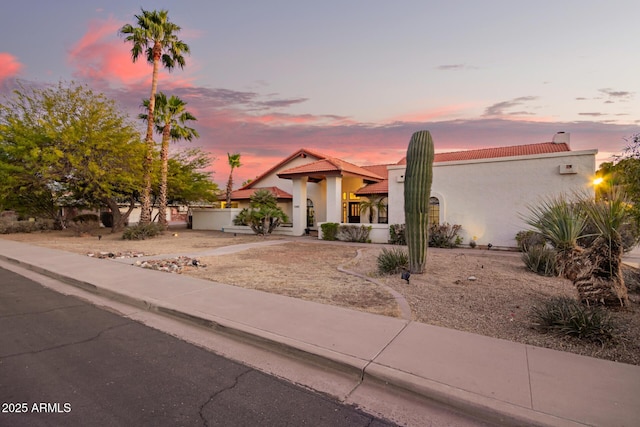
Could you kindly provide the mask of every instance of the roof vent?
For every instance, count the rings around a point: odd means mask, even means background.
[[[562,132],[557,132],[553,137],[552,142],[558,144],[565,143],[569,148],[570,146],[570,133],[564,132],[560,131]]]

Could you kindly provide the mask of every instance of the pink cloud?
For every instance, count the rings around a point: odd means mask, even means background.
[[[465,103],[467,104],[458,104],[439,107],[439,108],[430,110],[410,113],[395,117],[392,121],[403,122],[425,122],[440,119],[451,118],[459,115],[473,106],[472,104]]]
[[[0,52],[0,84],[6,79],[18,75],[21,70],[23,66],[16,57],[8,53]]]
[[[87,31],[83,36],[68,52],[68,63],[75,68],[74,75],[80,78],[128,86],[145,84],[150,85],[152,66],[146,62],[146,57],[139,57],[135,63],[132,62],[131,53],[131,45],[118,36],[118,31],[124,23],[111,18],[104,20],[96,19],[89,22]],[[163,85],[170,87],[183,86],[191,86],[192,83],[190,79],[182,77],[178,79],[174,77],[168,78],[168,73],[161,70],[159,79],[163,80]]]

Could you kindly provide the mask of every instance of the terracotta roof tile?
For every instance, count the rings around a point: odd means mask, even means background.
[[[355,192],[356,195],[361,195],[384,194],[388,194],[388,179],[383,180],[383,181],[366,185]]]
[[[257,188],[243,189],[236,190],[231,193],[231,200],[247,200],[258,190],[263,189],[267,189],[279,199],[292,199],[292,195],[285,191],[277,187],[265,187],[261,188]]]
[[[560,152],[567,152],[571,150],[566,143],[555,143],[550,142],[543,143],[491,148],[471,150],[466,150],[457,152],[441,153],[436,153],[434,157],[434,162],[460,161],[469,160],[474,160],[518,156],[546,154]],[[404,158],[397,164],[406,164],[406,158]]]
[[[303,165],[280,172],[278,176],[282,178],[293,177],[291,176],[298,175],[321,176],[328,173],[336,173],[359,176],[369,180],[379,181],[384,179],[384,177],[374,173],[367,169],[336,158],[326,158],[309,164]]]
[[[273,172],[287,163],[297,157],[309,155],[317,159],[324,159],[329,157],[316,151],[304,148],[302,148],[297,151],[291,155],[275,165],[252,181],[240,188],[240,190],[252,188],[256,184],[260,182],[264,177],[269,175]]]
[[[388,166],[391,166],[386,164],[384,165],[370,165],[362,166],[362,168],[366,169],[386,179],[388,176]]]

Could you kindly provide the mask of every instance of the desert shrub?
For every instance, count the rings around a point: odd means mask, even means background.
[[[277,198],[269,189],[258,189],[250,198],[250,207],[241,211],[234,219],[234,225],[247,225],[258,235],[266,236],[271,234],[274,230],[282,224],[288,222],[289,219],[282,209],[277,204]]]
[[[82,214],[74,216],[69,224],[69,228],[74,231],[77,236],[88,233],[95,229],[99,228],[99,219],[98,215],[92,214]]]
[[[430,247],[449,248],[457,247],[462,241],[462,240],[458,233],[462,227],[461,225],[451,225],[447,222],[442,224],[431,224],[429,228],[429,240],[428,244]]]
[[[139,224],[131,227],[127,227],[123,233],[122,238],[126,240],[143,240],[154,237],[163,233],[163,228],[160,224],[156,223],[149,223],[147,224]]]
[[[0,234],[25,233],[29,233],[37,231],[52,230],[54,229],[54,220],[40,219],[35,221],[19,220],[3,218],[0,221]]]
[[[363,225],[358,226],[356,225],[339,225],[337,238],[342,241],[366,243],[370,241],[369,237],[372,227]]]
[[[395,245],[406,245],[405,231],[406,227],[405,224],[393,224],[389,226],[390,234],[390,239],[389,243]]]
[[[245,226],[249,225],[250,219],[250,213],[248,208],[244,208],[234,217],[233,221],[233,225],[240,226]]]
[[[322,235],[322,239],[324,240],[333,241],[337,240],[338,236],[339,223],[324,223],[322,224],[321,225]]]
[[[535,246],[544,246],[546,243],[544,237],[539,233],[535,231],[531,230],[524,230],[517,233],[515,239],[516,240],[518,249],[523,252],[528,248]]]
[[[613,338],[616,328],[614,323],[608,312],[600,307],[587,306],[574,299],[567,297],[554,297],[537,306],[533,306],[531,312],[531,318],[534,326],[541,331],[561,335],[575,337],[582,340],[598,342],[602,343]]]
[[[530,246],[526,246],[523,251],[521,257],[526,266],[532,271],[538,274],[549,277],[557,275],[557,269],[556,260],[557,254],[552,248],[541,245],[534,245]]]
[[[406,250],[399,248],[395,248],[389,249],[383,248],[377,259],[378,272],[381,274],[396,274],[408,269],[408,254]]]

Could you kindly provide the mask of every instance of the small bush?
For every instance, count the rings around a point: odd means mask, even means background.
[[[39,219],[35,221],[29,221],[23,220],[19,221],[12,219],[1,218],[0,221],[0,234],[25,233],[29,233],[37,231],[52,230],[54,229],[54,220]]]
[[[526,266],[532,271],[538,274],[549,277],[557,275],[558,271],[556,261],[557,254],[555,250],[546,246],[534,245],[526,248],[521,257]]]
[[[340,225],[338,229],[338,239],[342,241],[352,242],[356,242],[365,243],[370,242],[369,236],[373,226],[369,226],[361,225],[360,226],[354,225]]]
[[[582,340],[603,343],[613,338],[616,328],[609,314],[603,308],[586,306],[574,299],[567,297],[554,297],[537,306],[532,306],[531,317],[534,326],[541,331],[567,336],[575,337]]]
[[[449,248],[457,247],[462,241],[462,240],[458,233],[462,227],[461,225],[451,225],[447,223],[441,224],[431,224],[429,228],[429,240],[428,244],[430,247]]]
[[[333,241],[337,240],[338,234],[339,224],[337,223],[325,223],[321,224],[322,235],[322,239],[324,240]]]
[[[74,231],[75,235],[79,236],[90,232],[95,229],[99,228],[99,219],[98,215],[92,214],[82,214],[74,217],[69,224],[69,228]]]
[[[233,225],[240,226],[248,226],[250,222],[250,213],[248,208],[244,208],[234,217],[233,221]]]
[[[143,240],[154,237],[163,233],[163,229],[161,225],[156,223],[151,223],[147,224],[140,224],[126,228],[123,234],[122,238],[126,240]]]
[[[546,242],[544,238],[540,233],[530,230],[522,231],[517,233],[515,238],[516,240],[518,249],[523,252],[528,248],[535,246],[544,246]]]
[[[383,274],[396,274],[408,269],[409,264],[408,259],[408,254],[405,249],[397,248],[393,248],[389,250],[384,247],[377,258],[378,273]]]
[[[405,224],[393,224],[389,226],[390,234],[390,239],[389,243],[395,245],[406,245],[405,231],[406,227]]]

